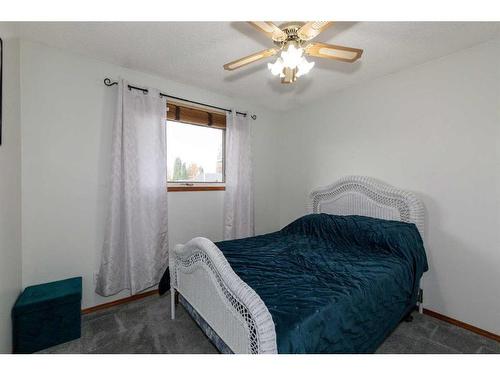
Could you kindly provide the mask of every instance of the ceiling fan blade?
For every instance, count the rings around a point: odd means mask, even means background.
[[[256,22],[251,21],[250,24],[260,31],[267,35],[267,36],[275,41],[280,42],[285,41],[288,35],[277,26],[273,23],[268,21],[254,21]]]
[[[314,42],[305,47],[305,53],[311,56],[326,58],[347,62],[353,62],[360,58],[364,50],[360,49],[328,44],[324,43]]]
[[[264,50],[239,59],[231,62],[224,65],[224,70],[234,70],[254,62],[267,57],[273,56],[279,51],[275,48],[269,48],[271,49]]]
[[[310,40],[314,38],[327,28],[331,26],[333,22],[327,21],[310,21],[303,25],[297,32],[299,38],[306,41]]]

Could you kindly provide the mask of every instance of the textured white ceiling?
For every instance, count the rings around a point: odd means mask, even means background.
[[[152,23],[133,22],[81,23],[45,23],[35,22],[12,24],[21,38],[41,42],[48,45],[72,51],[130,68],[159,75],[180,82],[200,87],[230,96],[237,96],[268,107],[282,110],[312,101],[328,93],[393,72],[437,58],[498,36],[500,32],[500,23],[416,22],[339,22],[321,34],[316,40],[364,49],[364,54],[358,62],[352,64],[316,58],[316,65],[308,76],[302,77],[293,85],[283,85],[267,71],[266,65],[271,59],[253,64],[232,72],[223,71],[222,64],[271,46],[271,41],[248,24],[240,22],[174,22]]]

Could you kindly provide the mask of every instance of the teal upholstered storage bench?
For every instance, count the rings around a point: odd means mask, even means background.
[[[34,286],[27,287],[19,297],[12,310],[13,330],[13,353],[31,353],[68,341],[79,338],[81,334],[81,314],[82,280],[81,276]]]

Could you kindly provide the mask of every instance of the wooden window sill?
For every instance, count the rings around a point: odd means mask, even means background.
[[[204,185],[206,186],[168,186],[167,191],[170,192],[184,192],[203,191],[225,191],[225,186],[218,185],[214,186],[208,186]]]

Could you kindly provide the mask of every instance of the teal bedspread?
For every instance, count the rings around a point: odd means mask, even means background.
[[[276,328],[278,353],[373,353],[407,313],[416,306],[420,276],[428,269],[423,242],[415,225],[406,223],[356,216],[338,216],[322,214],[311,214],[296,220],[278,232],[244,239],[218,242],[217,246],[221,249],[233,269],[263,300],[272,316]]]

